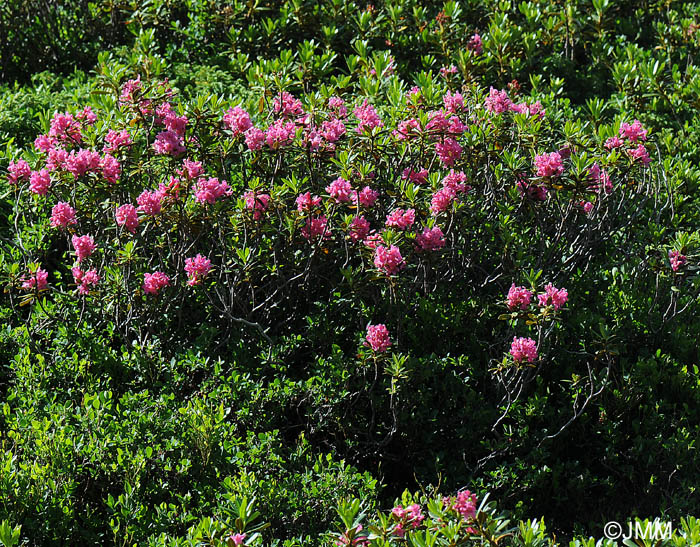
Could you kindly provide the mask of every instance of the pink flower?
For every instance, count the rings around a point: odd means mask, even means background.
[[[597,162],[590,167],[589,172],[589,177],[592,183],[590,189],[597,193],[604,191],[609,194],[612,190],[612,183],[606,170],[601,170]]]
[[[588,214],[593,210],[594,206],[595,205],[591,202],[587,201],[582,201],[581,204],[582,209],[583,207],[584,212]]]
[[[303,116],[304,112],[301,101],[297,99],[292,95],[286,91],[282,91],[279,95],[275,96],[273,103],[273,111],[277,114],[279,114],[284,117]]]
[[[534,161],[537,177],[549,177],[563,174],[564,169],[561,156],[559,152],[551,152],[553,153],[539,155],[535,157]]]
[[[68,158],[69,156],[67,151],[63,149],[58,148],[49,150],[46,164],[48,171],[56,171],[65,168],[67,165]]]
[[[90,288],[96,286],[99,282],[100,278],[96,270],[92,269],[85,272],[81,270],[77,265],[71,269],[75,282],[78,286],[78,290],[80,294],[85,295],[89,294]]]
[[[294,138],[296,131],[296,127],[295,123],[291,121],[286,122],[281,119],[276,121],[268,127],[265,133],[265,140],[267,144],[271,149],[276,150],[284,146],[291,144]]]
[[[635,160],[639,161],[645,166],[647,165],[652,161],[646,149],[643,144],[639,144],[637,148],[629,151],[629,155]]]
[[[305,225],[301,230],[302,236],[310,242],[317,239],[321,236],[325,240],[332,237],[331,230],[327,224],[327,219],[325,215],[314,218],[307,218]]]
[[[511,100],[509,99],[506,91],[500,91],[492,87],[490,89],[489,95],[485,100],[485,109],[492,113],[499,114],[511,110],[513,104]]]
[[[385,352],[392,344],[387,327],[383,324],[379,324],[377,325],[368,325],[367,330],[366,340],[364,343],[365,346],[371,347],[372,350],[379,353]]]
[[[232,132],[234,137],[235,137],[244,133],[253,126],[249,113],[238,106],[235,107],[231,108],[224,114],[223,120],[224,122]]]
[[[34,272],[30,272],[29,277],[24,279],[22,286],[22,289],[29,290],[33,290],[35,289],[40,292],[48,288],[48,273],[40,267]]]
[[[81,126],[80,122],[75,119],[70,113],[55,113],[51,121],[50,126],[49,137],[55,139],[77,143],[82,142]]]
[[[182,154],[186,151],[183,145],[182,138],[175,131],[167,130],[159,133],[156,138],[152,146],[157,155],[170,155],[174,157],[180,156]]]
[[[76,118],[79,120],[83,120],[90,125],[94,125],[97,120],[97,116],[92,110],[90,106],[85,106],[82,111],[81,111],[76,114]]]
[[[410,209],[404,210],[399,208],[394,210],[391,214],[386,216],[386,226],[391,227],[395,227],[401,230],[404,230],[411,227],[415,220],[415,209]]]
[[[98,152],[86,149],[81,149],[77,152],[73,151],[70,152],[65,161],[66,168],[70,172],[77,178],[89,172],[94,172],[99,170],[101,166],[101,158]]]
[[[72,243],[74,248],[76,252],[78,262],[80,262],[84,259],[92,255],[97,248],[91,235],[86,235],[82,236],[72,235]]]
[[[449,118],[449,122],[447,130],[448,133],[454,135],[461,135],[465,131],[467,126],[463,123],[459,117],[454,115]]]
[[[383,239],[382,235],[372,231],[365,239],[363,243],[367,247],[374,250],[382,243],[383,243]]]
[[[533,295],[532,292],[523,287],[517,286],[513,283],[508,293],[506,301],[508,309],[512,311],[517,309],[524,310],[529,306]]]
[[[429,174],[427,169],[423,168],[418,171],[416,171],[409,167],[403,170],[401,177],[403,179],[408,179],[416,184],[422,184],[426,182]]]
[[[449,67],[445,66],[441,67],[440,69],[440,73],[442,77],[446,79],[451,75],[455,74],[459,71],[455,65],[450,65]]]
[[[47,135],[39,135],[34,142],[34,147],[37,151],[45,153],[49,152],[53,148],[56,143],[56,139],[52,138]]]
[[[258,220],[262,218],[264,212],[268,207],[270,198],[269,194],[261,193],[256,193],[252,191],[249,191],[244,194],[243,198],[247,209],[254,211],[253,216],[254,220]]]
[[[365,239],[369,233],[370,229],[370,224],[364,217],[360,216],[356,216],[353,220],[350,225],[350,237],[353,242],[357,242]]]
[[[162,205],[163,193],[159,190],[153,192],[145,190],[137,197],[138,211],[148,215],[153,216],[161,212]]]
[[[462,95],[458,91],[453,95],[449,90],[443,98],[444,107],[447,112],[454,113],[461,111],[464,107],[464,100]]]
[[[228,539],[227,541],[227,545],[230,546],[237,546],[242,545],[246,537],[246,534],[242,533],[237,533],[235,534],[231,534]]]
[[[335,112],[338,117],[343,118],[347,116],[347,109],[344,102],[342,98],[335,96],[329,97],[328,103],[329,109]]]
[[[106,180],[115,185],[120,177],[121,171],[121,167],[119,162],[114,157],[109,154],[105,154],[101,161],[101,166],[103,175]]]
[[[170,279],[164,272],[157,271],[153,273],[144,273],[144,281],[143,288],[146,293],[156,295],[163,288],[170,285]]]
[[[453,189],[447,187],[439,190],[432,195],[430,208],[432,216],[435,216],[445,211],[449,208],[455,197],[455,193]]]
[[[67,202],[58,202],[52,209],[52,213],[50,223],[51,227],[59,227],[64,228],[70,225],[77,223],[75,210]]]
[[[643,129],[640,120],[635,120],[631,125],[627,123],[623,122],[620,127],[619,131],[619,135],[628,139],[633,142],[637,142],[639,140],[646,140],[647,136],[647,130]]]
[[[417,119],[413,118],[399,122],[397,129],[392,132],[392,134],[397,140],[402,141],[407,139],[410,137],[417,136],[420,130],[420,124]]]
[[[470,39],[467,44],[467,49],[476,55],[481,55],[483,50],[482,45],[482,41],[480,35],[476,32]]]
[[[31,170],[29,164],[25,160],[21,159],[16,162],[11,161],[8,168],[8,182],[11,184],[16,184],[20,180],[29,180],[31,174]]]
[[[180,137],[184,136],[188,119],[186,116],[177,116],[173,113],[169,113],[165,118],[163,122],[167,130],[171,131]]]
[[[141,89],[140,74],[136,79],[128,80],[122,87],[120,98],[121,103],[135,102],[135,98],[137,94]]]
[[[556,311],[565,304],[568,299],[568,291],[565,289],[558,289],[550,283],[548,283],[545,288],[545,293],[538,295],[538,303],[540,307],[552,305]]]
[[[207,257],[200,254],[198,254],[194,257],[185,259],[185,266],[184,268],[189,278],[187,283],[191,286],[198,285],[209,272],[211,268],[211,262]]]
[[[214,177],[200,179],[196,186],[195,193],[195,198],[197,202],[202,203],[214,204],[218,199],[231,194],[231,190],[226,181],[218,179]]]
[[[422,234],[418,234],[416,238],[416,242],[420,250],[425,251],[435,251],[443,248],[445,244],[444,235],[442,231],[438,226],[431,229],[425,228]]]
[[[547,199],[548,189],[544,186],[531,181],[527,181],[524,177],[517,181],[516,185],[521,195],[526,196],[535,201],[544,201]]]
[[[352,188],[349,182],[340,177],[333,181],[330,185],[326,187],[326,190],[332,198],[341,203],[350,202],[352,198]]]
[[[443,133],[448,129],[449,123],[444,113],[440,111],[432,111],[428,113],[428,121],[426,125],[426,130],[433,133]]]
[[[118,207],[115,214],[117,225],[123,226],[132,233],[134,233],[139,223],[137,213],[137,209],[131,204],[125,204]]]
[[[437,142],[435,145],[436,152],[443,165],[449,167],[453,165],[455,161],[461,158],[462,148],[457,141],[450,137],[446,137],[443,142]]]
[[[42,169],[38,171],[31,172],[30,179],[30,190],[34,193],[40,195],[46,195],[50,186],[51,182],[49,173],[46,169]]]
[[[368,186],[365,186],[361,191],[357,192],[353,198],[354,201],[363,207],[370,208],[374,205],[375,201],[378,199],[379,193]]]
[[[451,169],[448,175],[445,176],[442,181],[443,187],[449,189],[455,194],[467,192],[472,188],[465,184],[467,179],[466,174],[460,171],[455,171]]]
[[[322,200],[319,196],[314,196],[312,197],[310,191],[299,195],[296,199],[297,209],[299,213],[309,212],[316,208],[320,204]]]
[[[256,127],[252,127],[245,132],[245,140],[246,144],[251,151],[259,150],[265,142],[265,133],[260,129]]]
[[[371,130],[378,127],[383,127],[383,123],[377,114],[373,106],[368,103],[366,98],[362,104],[362,105],[356,107],[353,112],[356,117],[359,121],[356,132],[361,134],[367,130]]]
[[[622,146],[623,146],[624,142],[618,136],[614,136],[607,139],[604,144],[604,147],[610,150],[611,149],[618,148]]]
[[[333,143],[339,140],[346,132],[346,128],[343,122],[338,119],[332,119],[323,122],[321,128],[321,134],[328,142]]]
[[[535,341],[529,338],[520,338],[514,337],[513,341],[511,345],[510,354],[515,362],[516,363],[523,363],[521,362],[531,363],[538,359],[536,343]]]
[[[374,260],[374,264],[377,269],[390,276],[395,274],[405,267],[405,263],[398,247],[392,245],[388,248],[382,245],[376,247]]]
[[[678,271],[679,268],[683,266],[687,263],[687,257],[676,250],[670,250],[668,254],[671,267],[674,272]]]
[[[133,142],[128,130],[123,130],[119,132],[110,129],[105,137],[105,144],[103,148],[103,152],[110,153],[116,152],[119,148],[130,146]]]
[[[458,512],[464,520],[471,520],[475,518],[477,509],[476,505],[477,501],[476,495],[467,490],[458,493],[455,502],[453,506],[454,510]]]
[[[191,180],[195,179],[200,176],[204,173],[203,167],[201,162],[184,159],[183,162],[182,169],[178,170],[177,173],[186,177]]]

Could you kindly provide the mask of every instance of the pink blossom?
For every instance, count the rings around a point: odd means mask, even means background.
[[[383,127],[383,123],[376,112],[373,106],[365,99],[362,105],[356,107],[353,112],[356,117],[359,121],[356,132],[361,134],[367,130],[371,130],[378,127]]]
[[[136,206],[135,208],[132,204],[125,204],[118,207],[115,214],[117,225],[123,226],[132,233],[134,233],[139,223]]]
[[[548,283],[545,288],[545,293],[538,295],[538,303],[540,307],[552,305],[556,311],[565,304],[568,299],[568,291],[565,289],[558,289],[550,283]]]
[[[687,263],[687,257],[676,250],[670,250],[668,254],[671,267],[674,272],[678,271],[679,268],[683,266]]]
[[[252,127],[245,132],[245,140],[246,144],[251,151],[259,150],[265,142],[265,133],[260,129],[256,127]]]
[[[40,195],[46,195],[50,186],[51,182],[49,173],[46,169],[42,169],[38,171],[31,172],[30,179],[30,190],[34,193]]]
[[[174,131],[170,130],[159,132],[152,146],[157,155],[170,155],[174,157],[180,156],[182,154],[186,151],[185,149],[180,135]]]
[[[145,190],[137,197],[138,211],[148,215],[153,216],[161,212],[162,206],[163,194],[160,190],[152,191]]]
[[[352,188],[349,182],[340,177],[333,181],[330,185],[326,187],[326,190],[332,198],[341,203],[350,202],[352,198]]]
[[[46,153],[54,147],[56,143],[56,139],[52,138],[47,135],[39,135],[34,142],[34,146],[37,151]]]
[[[203,174],[204,170],[201,162],[200,162],[187,159],[183,160],[182,169],[178,170],[177,173],[186,177],[191,180],[195,179]]]
[[[365,346],[371,347],[372,350],[379,353],[386,352],[392,344],[387,327],[383,324],[378,324],[376,325],[368,325],[367,330],[366,340],[364,343]]]
[[[185,259],[185,266],[184,268],[189,278],[187,283],[191,286],[198,285],[209,272],[211,268],[211,262],[207,257],[200,254],[198,254],[194,257]]]
[[[346,128],[344,124],[341,120],[337,119],[331,119],[322,123],[321,130],[321,134],[328,142],[333,143],[339,140],[346,132]]]
[[[537,360],[538,356],[536,342],[530,338],[514,337],[513,341],[511,345],[510,354],[512,356],[515,363],[523,363],[521,362],[531,363]]]
[[[449,167],[453,165],[455,161],[461,158],[462,148],[457,141],[452,138],[448,137],[442,142],[437,142],[435,145],[436,153],[444,166]]]
[[[342,98],[335,96],[329,97],[328,103],[329,109],[335,112],[338,117],[343,118],[347,116],[347,109],[344,102]]]
[[[607,139],[604,144],[604,147],[610,150],[611,149],[622,147],[624,145],[624,141],[622,141],[618,136],[614,136]]]
[[[267,144],[271,149],[276,150],[281,147],[289,145],[293,141],[296,131],[296,126],[294,122],[290,121],[285,122],[285,121],[281,119],[276,121],[268,127],[265,133],[265,140]]]
[[[89,172],[94,172],[99,170],[101,166],[101,158],[98,152],[86,149],[80,149],[78,152],[71,151],[65,162],[67,170],[73,174],[77,178]]]
[[[350,225],[350,237],[353,242],[357,242],[365,239],[369,233],[370,229],[370,224],[364,217],[360,216],[356,216],[353,220]]]
[[[470,51],[475,55],[481,55],[483,50],[481,36],[477,33],[475,33],[468,42],[466,47]]]
[[[316,208],[320,204],[322,200],[319,196],[314,196],[312,197],[310,191],[299,195],[296,199],[297,209],[299,213],[309,212]]]
[[[370,208],[372,207],[378,198],[379,193],[368,186],[365,186],[361,191],[357,192],[353,195],[353,200],[361,206],[363,207]]]
[[[643,140],[643,141],[647,139],[647,130],[643,129],[640,120],[635,120],[631,125],[627,123],[623,122],[620,127],[619,131],[619,135],[628,139],[632,142],[636,142],[639,140]]]
[[[69,156],[67,151],[63,149],[57,148],[49,150],[48,155],[46,166],[49,171],[56,171],[65,168],[67,165],[67,161]]]
[[[466,126],[458,116],[454,115],[449,118],[449,121],[447,131],[450,134],[455,135],[460,135],[466,130]]]
[[[156,295],[163,288],[170,285],[170,279],[164,272],[157,271],[153,273],[144,273],[144,281],[143,288],[146,293]]]
[[[242,533],[238,533],[234,534],[231,534],[228,539],[227,541],[227,545],[236,546],[242,545],[246,537],[246,534]]]
[[[454,510],[458,512],[464,520],[471,520],[475,518],[477,509],[476,505],[477,501],[476,495],[467,490],[458,493],[455,502],[453,506]]]
[[[464,107],[464,101],[463,97],[461,93],[457,92],[453,95],[450,90],[446,94],[443,98],[444,107],[447,112],[454,113],[461,111]]]
[[[606,170],[601,170],[597,162],[590,167],[588,174],[592,184],[591,185],[590,189],[597,193],[604,191],[609,194],[612,190],[612,183]]]
[[[78,262],[79,262],[93,254],[97,247],[91,235],[87,235],[81,236],[73,235],[71,240],[76,253]]]
[[[232,191],[225,180],[220,180],[214,177],[200,179],[196,186],[195,193],[195,198],[197,202],[204,203],[213,204],[220,198],[230,195]]]
[[[401,230],[404,230],[411,227],[415,220],[415,209],[410,209],[404,210],[399,208],[394,210],[391,214],[386,216],[386,226],[391,227],[395,227]]]
[[[133,142],[131,136],[127,130],[123,130],[119,132],[110,129],[105,137],[105,144],[103,148],[103,152],[108,153],[116,152],[119,148],[131,146]]]
[[[75,210],[67,202],[58,202],[52,209],[52,213],[50,223],[51,227],[57,227],[64,228],[70,225],[77,223]]]
[[[442,77],[446,79],[450,76],[456,74],[457,74],[458,70],[456,66],[454,65],[450,65],[449,67],[445,66],[441,67],[440,69],[440,73]]]
[[[445,176],[442,181],[443,187],[450,190],[455,194],[468,192],[472,188],[466,184],[467,177],[465,173],[461,171],[455,171],[451,169],[448,175]]]
[[[559,152],[552,152],[552,153],[535,156],[534,162],[537,176],[540,177],[549,177],[563,174],[564,169],[561,156]]]
[[[593,210],[594,206],[593,202],[587,201],[581,201],[581,207],[583,208],[584,212],[588,214]]]
[[[81,126],[80,122],[75,119],[70,113],[55,113],[50,123],[49,137],[60,140],[78,143],[82,141]]]
[[[365,239],[363,243],[367,247],[375,251],[379,245],[383,243],[383,239],[382,235],[372,231]]]
[[[527,181],[525,178],[521,178],[517,181],[516,185],[521,195],[526,196],[535,201],[544,201],[547,199],[548,189],[544,186],[531,181]]]
[[[651,161],[651,159],[646,149],[643,144],[639,144],[637,148],[629,151],[629,155],[635,160],[637,160],[643,164],[644,166],[648,165]]]
[[[48,273],[40,267],[34,272],[30,272],[29,278],[24,278],[22,286],[22,289],[29,290],[35,290],[40,292],[48,288]]]
[[[428,121],[426,125],[426,130],[433,133],[444,133],[448,129],[449,123],[446,117],[444,112],[440,111],[432,111],[428,113]]]
[[[310,242],[317,239],[321,236],[324,240],[332,237],[331,231],[327,224],[327,219],[325,215],[314,218],[307,218],[305,225],[301,230],[302,236]]]
[[[392,245],[388,248],[382,245],[376,247],[374,260],[374,264],[377,269],[388,275],[394,275],[405,267],[405,263],[398,247]]]
[[[401,177],[403,179],[408,179],[412,182],[416,184],[422,184],[426,182],[429,174],[427,169],[423,168],[417,171],[409,167],[403,170]]]
[[[420,129],[420,124],[418,120],[414,118],[399,122],[397,129],[392,132],[392,134],[397,140],[402,141],[407,139],[410,137],[419,135]]]
[[[28,163],[25,160],[21,159],[16,162],[11,161],[8,167],[8,182],[11,184],[16,184],[20,180],[29,180],[31,173],[31,169]]]
[[[421,89],[417,86],[412,86],[408,93],[408,97],[410,101],[417,102],[420,100],[421,96]]]
[[[485,106],[487,111],[499,114],[511,110],[513,104],[511,100],[509,99],[506,91],[500,91],[492,87],[490,87],[489,95],[485,100]]]
[[[424,231],[416,236],[416,242],[420,250],[425,251],[435,251],[444,247],[445,245],[444,235],[442,231],[438,226],[431,229],[425,227]]]
[[[445,187],[434,193],[431,199],[430,211],[433,216],[437,216],[438,214],[446,211],[450,206],[455,198],[455,194],[454,190],[448,187]]]
[[[238,106],[235,107],[231,108],[224,114],[223,119],[224,122],[232,132],[234,137],[238,136],[244,133],[253,126],[249,113]]]
[[[78,286],[78,292],[83,295],[87,295],[90,291],[90,287],[94,287],[99,283],[100,277],[95,269],[94,269],[83,272],[78,265],[71,269],[75,282]]]
[[[512,311],[517,309],[524,310],[529,306],[533,295],[531,291],[527,290],[525,287],[517,286],[513,283],[508,293],[506,301],[508,309]]]
[[[109,182],[113,184],[117,183],[121,173],[121,167],[119,161],[110,154],[105,154],[101,161],[101,167],[104,178]]]
[[[93,111],[90,106],[85,106],[82,111],[81,111],[76,114],[76,118],[79,120],[84,120],[87,124],[92,125],[96,124],[97,119],[97,115]]]
[[[141,84],[140,75],[135,79],[129,80],[123,84],[119,101],[123,103],[135,102],[136,95],[141,89]]]
[[[277,114],[279,114],[284,117],[299,116],[304,116],[304,110],[301,101],[297,99],[292,95],[283,90],[279,95],[275,96],[273,103],[273,111]]]
[[[264,212],[268,207],[271,195],[263,193],[258,193],[251,191],[247,191],[243,197],[245,203],[246,209],[253,211],[253,216],[254,220],[258,220],[262,218]]]

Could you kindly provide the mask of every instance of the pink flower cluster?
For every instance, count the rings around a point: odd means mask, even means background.
[[[364,345],[369,347],[374,351],[379,353],[386,352],[392,344],[387,327],[383,324],[378,324],[376,325],[368,325],[366,338]]]
[[[643,128],[641,122],[635,119],[631,125],[625,122],[622,123],[619,130],[619,136],[626,138],[632,142],[636,142],[639,140],[643,141],[647,139],[647,130]]]
[[[224,114],[223,119],[224,122],[232,132],[234,137],[235,137],[244,133],[253,126],[250,116],[247,111],[238,106],[231,108]]]
[[[679,269],[687,263],[687,257],[679,252],[681,251],[674,250],[670,250],[668,254],[671,267],[674,272],[678,271]]]
[[[247,191],[243,197],[246,209],[253,211],[253,216],[254,220],[260,220],[267,209],[269,205],[270,195],[265,193],[257,193],[253,191]]]
[[[90,293],[90,288],[96,286],[101,278],[94,269],[86,271],[81,270],[77,265],[71,269],[75,282],[78,286],[78,292],[82,295],[86,295]]]
[[[42,169],[38,171],[31,172],[30,179],[30,191],[38,195],[46,195],[51,184],[50,174],[46,169]]]
[[[561,156],[559,152],[554,152],[535,156],[534,163],[536,170],[537,177],[550,177],[560,175],[563,173],[564,169]]]
[[[446,137],[444,140],[435,144],[436,154],[445,167],[450,167],[461,157],[462,149],[461,145],[452,137]]]
[[[67,228],[66,227],[77,223],[75,209],[65,202],[59,202],[53,206],[50,222],[51,227]]]
[[[35,272],[31,272],[28,278],[23,279],[22,289],[27,290],[31,290],[42,291],[48,289],[48,272],[39,267]]]
[[[431,199],[430,211],[434,217],[447,210],[456,198],[458,194],[468,192],[472,188],[466,184],[467,177],[463,172],[451,170],[449,174],[442,179],[443,187],[434,193]]]
[[[184,269],[188,276],[187,284],[191,286],[199,285],[209,272],[211,268],[211,262],[207,257],[200,254],[195,255],[197,256],[185,259],[185,265]]]
[[[161,212],[163,197],[163,192],[160,190],[152,191],[145,190],[137,197],[138,211],[150,216],[154,216]]]
[[[511,345],[510,353],[515,363],[531,363],[537,360],[538,356],[536,342],[530,338],[514,337],[513,341]]]
[[[159,291],[170,284],[170,278],[165,273],[158,271],[151,273],[144,273],[144,281],[143,288],[146,293],[156,295],[160,292]]]
[[[407,528],[414,529],[418,527],[424,521],[425,517],[422,513],[421,507],[417,504],[412,504],[404,509],[401,505],[399,505],[393,508],[391,513],[398,521],[393,530],[394,534],[399,537],[404,537]]]
[[[550,283],[548,283],[545,288],[545,292],[538,295],[538,303],[540,307],[553,306],[555,310],[559,310],[568,300],[568,291],[565,289],[558,289]]]
[[[477,499],[476,494],[472,493],[468,490],[458,492],[452,508],[460,514],[463,519],[468,521],[473,519],[476,517],[477,505],[476,507]]]
[[[437,226],[431,229],[425,227],[424,231],[416,236],[416,242],[420,251],[437,251],[445,246],[444,234],[440,228]]]
[[[139,221],[136,208],[131,204],[125,204],[118,207],[115,214],[117,225],[122,226],[132,233],[134,233],[139,224]]]
[[[467,43],[467,50],[471,52],[475,55],[481,55],[483,51],[483,47],[482,40],[479,34],[475,33],[470,39]]]
[[[73,235],[71,240],[76,253],[78,262],[80,262],[93,254],[97,247],[91,235],[87,235],[81,236]]]
[[[245,533],[236,533],[230,535],[226,542],[228,547],[233,547],[242,545],[245,540],[247,536]]]
[[[355,132],[360,133],[360,134],[378,127],[383,127],[383,123],[376,112],[373,106],[365,99],[362,105],[356,107],[353,112],[359,122]]]
[[[405,267],[405,263],[398,247],[392,245],[388,248],[382,245],[378,245],[375,250],[374,264],[377,269],[389,276],[394,275]]]
[[[200,179],[195,188],[195,198],[197,202],[202,203],[214,204],[218,199],[231,194],[231,190],[227,182],[214,177],[209,177]]]
[[[279,95],[275,96],[273,103],[273,111],[278,114],[284,117],[296,117],[304,115],[304,110],[301,101],[286,91],[282,91]]]
[[[323,215],[322,216],[313,218],[307,218],[305,225],[301,230],[302,236],[310,242],[314,241],[321,236],[324,240],[332,238],[331,230],[328,226],[327,216]]]
[[[399,208],[392,211],[392,213],[386,216],[386,227],[395,227],[401,230],[405,230],[409,228],[414,224],[415,218],[415,209],[410,209],[404,210]]]
[[[127,130],[117,131],[110,129],[105,137],[105,144],[103,148],[103,152],[112,154],[123,147],[127,147],[133,144],[132,138]]]
[[[8,168],[9,175],[8,177],[8,181],[11,185],[15,184],[20,180],[29,180],[31,173],[31,169],[28,163],[25,160],[21,159],[16,162],[11,161]]]
[[[361,241],[365,239],[369,233],[370,229],[370,224],[364,217],[360,216],[356,216],[351,223],[349,229],[351,241],[356,242]]]
[[[513,283],[508,293],[506,301],[508,309],[512,311],[517,309],[524,310],[530,305],[533,293],[525,288],[526,287],[517,286]]]
[[[318,196],[312,196],[310,192],[308,192],[299,195],[296,199],[297,210],[301,213],[305,212],[309,212],[315,209],[321,203],[322,199]]]
[[[352,199],[353,190],[351,184],[346,180],[340,177],[333,181],[330,185],[326,187],[326,190],[333,199],[340,203],[350,202]]]
[[[361,191],[353,193],[353,201],[360,206],[367,208],[371,208],[374,204],[378,198],[379,193],[368,186],[365,186]]]

